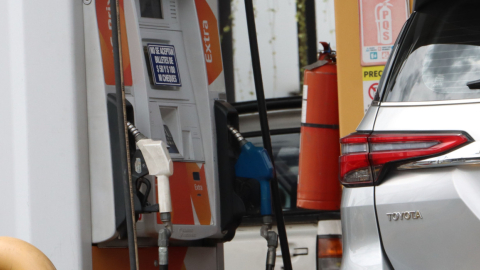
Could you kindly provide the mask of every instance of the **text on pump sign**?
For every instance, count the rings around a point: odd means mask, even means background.
[[[153,44],[148,44],[147,47],[151,67],[152,77],[154,85],[160,85],[181,86],[181,82],[176,55],[175,49],[173,45]]]

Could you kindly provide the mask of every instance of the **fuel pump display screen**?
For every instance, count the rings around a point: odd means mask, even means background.
[[[153,44],[148,44],[147,49],[149,56],[150,65],[151,69],[151,73],[154,85],[159,86],[163,85],[174,86],[182,86],[181,82],[176,55],[175,49],[173,45]]]
[[[161,0],[140,0],[140,3],[141,17],[146,18],[163,19]]]

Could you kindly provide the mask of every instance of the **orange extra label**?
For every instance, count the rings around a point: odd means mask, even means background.
[[[96,10],[99,32],[102,56],[105,81],[106,85],[115,85],[115,79],[112,36],[112,19],[110,0],[96,0]],[[120,21],[121,41],[124,75],[124,84],[127,86],[132,86],[132,77],[130,60],[127,35],[124,12],[124,0],[119,0],[120,8]]]
[[[206,64],[207,71],[208,83],[210,85],[216,80],[223,70],[222,58],[220,44],[217,19],[216,19],[215,15],[206,0],[195,0],[198,17],[204,52],[204,56]]]
[[[194,212],[200,225],[210,225],[212,216],[209,199],[207,183],[205,175],[205,164],[201,163],[174,162],[174,174],[169,177],[171,197],[172,199],[172,220],[173,224],[188,225],[195,225]],[[160,216],[157,212],[157,223],[161,224]],[[158,204],[158,191],[157,194],[156,192]]]

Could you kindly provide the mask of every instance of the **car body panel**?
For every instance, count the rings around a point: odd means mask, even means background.
[[[379,108],[379,106],[377,105],[374,105],[370,106],[361,122],[357,128],[357,132],[363,132],[365,131],[370,132],[372,131],[374,127],[375,121]]]
[[[480,167],[476,166],[458,166],[441,168],[400,171],[391,173],[386,181],[376,188],[376,195],[379,226],[386,253],[395,269],[475,269],[480,263],[480,258],[477,254],[480,247],[480,195],[480,183],[476,176]],[[406,211],[419,211],[422,218],[412,219],[400,218],[396,221],[390,219],[386,213],[403,212]]]
[[[480,172],[480,165],[470,165],[404,170],[391,170],[375,189],[378,222],[385,251],[395,269],[455,269],[459,267],[473,269],[480,265],[480,257],[475,254],[480,248],[480,181],[476,179]],[[472,123],[472,117],[480,111],[480,103],[460,104],[453,104],[410,106],[412,105],[380,107],[375,124],[374,132],[395,131],[401,132],[422,131],[436,132],[465,131],[475,140],[480,138],[480,128]],[[428,160],[459,160],[467,158],[480,158],[480,142],[475,141],[467,145],[444,155]],[[402,213],[406,211],[418,211],[423,218],[391,220],[387,213]]]
[[[374,187],[361,187],[357,188],[344,188],[342,196],[342,206],[341,211],[343,246],[342,270],[359,269],[378,270],[391,269],[388,262],[383,253],[376,221],[374,202]]]

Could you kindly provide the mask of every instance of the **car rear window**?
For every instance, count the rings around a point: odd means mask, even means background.
[[[480,3],[459,0],[447,2],[441,1],[433,7],[425,7],[417,12],[413,18],[410,26],[400,47],[392,68],[391,76],[387,79],[383,101],[390,102],[408,102],[471,99],[480,98],[480,90],[469,90],[467,82],[480,80],[480,15]]]

